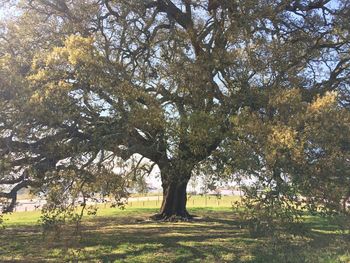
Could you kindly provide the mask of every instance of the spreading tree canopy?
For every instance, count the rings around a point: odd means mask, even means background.
[[[322,0],[208,0],[50,0],[6,1],[1,4],[9,9],[0,25],[0,194],[6,212],[14,208],[18,190],[29,187],[38,194],[44,193],[52,209],[65,209],[79,198],[88,199],[100,194],[115,197],[117,201],[126,195],[130,177],[117,166],[133,157],[145,158],[148,162],[139,161],[139,169],[147,173],[156,165],[160,169],[164,198],[158,218],[189,217],[186,207],[186,186],[193,172],[202,170],[216,177],[232,176],[240,179],[248,186],[246,195],[277,203],[302,197],[309,206],[338,209],[350,195],[350,87],[350,1]]]

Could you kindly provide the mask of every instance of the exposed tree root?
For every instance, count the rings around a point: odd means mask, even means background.
[[[193,220],[195,216],[194,215],[190,215],[187,211],[186,213],[176,214],[172,214],[170,215],[163,213],[156,214],[152,216],[151,215],[151,219],[156,221],[173,222],[177,222],[181,221],[186,222],[191,221]]]

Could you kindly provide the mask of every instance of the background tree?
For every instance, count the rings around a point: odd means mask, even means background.
[[[205,167],[205,163],[214,162],[213,170],[231,166],[242,174],[250,173],[273,184],[277,190],[292,180],[302,193],[309,192],[323,202],[331,195],[319,199],[313,171],[322,174],[324,184],[317,185],[321,191],[329,189],[333,172],[337,171],[337,187],[342,187],[341,181],[348,183],[349,156],[337,157],[339,153],[348,152],[348,132],[340,139],[339,131],[348,131],[349,85],[349,1],[316,0],[312,1],[197,1],[193,0],[105,1],[32,0],[18,3],[18,14],[4,22],[1,28],[0,62],[1,122],[1,185],[7,185],[0,197],[11,201],[6,210],[12,210],[18,189],[28,186],[45,191],[60,188],[64,193],[76,188],[75,194],[90,197],[94,193],[112,194],[119,200],[123,195],[127,179],[113,170],[118,159],[127,160],[137,154],[157,165],[160,169],[164,198],[158,218],[190,217],[186,209],[186,188],[193,170]],[[337,139],[330,144],[330,134],[336,134]],[[326,114],[338,116],[330,121]],[[312,113],[312,107],[321,109]],[[322,153],[329,162],[323,162]],[[316,127],[324,123],[321,130]]]

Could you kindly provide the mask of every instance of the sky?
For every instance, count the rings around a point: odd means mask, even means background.
[[[2,1],[0,0],[0,21],[4,20],[6,18],[14,13],[15,13],[14,8],[10,8],[8,5],[1,3]]]

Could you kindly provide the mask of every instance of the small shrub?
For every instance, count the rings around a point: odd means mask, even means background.
[[[269,236],[274,236],[281,230],[288,230],[295,234],[302,234],[305,232],[296,230],[301,227],[301,220],[302,212],[297,203],[294,203],[289,199],[279,195],[269,195],[265,193],[264,195],[257,194],[253,196],[251,195],[247,195],[239,201],[234,204],[234,208],[238,213],[241,221],[246,223],[242,224],[242,226],[247,228],[252,237]]]

